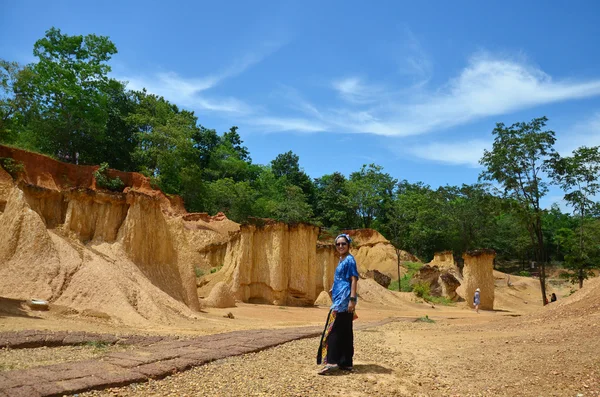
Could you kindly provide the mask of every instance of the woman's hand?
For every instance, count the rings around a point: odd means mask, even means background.
[[[354,312],[356,306],[356,302],[354,301],[350,301],[348,305],[348,312]]]

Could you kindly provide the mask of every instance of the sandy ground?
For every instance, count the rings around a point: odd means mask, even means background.
[[[600,313],[588,309],[575,316],[565,315],[571,306],[564,306],[560,311],[552,310],[557,304],[541,307],[533,290],[517,285],[503,287],[501,281],[497,288],[498,310],[476,313],[463,302],[450,306],[435,306],[419,301],[411,294],[395,294],[400,306],[363,302],[358,307],[359,323],[391,317],[420,318],[427,316],[435,322],[397,322],[355,333],[355,372],[320,376],[315,361],[318,338],[295,341],[261,352],[220,360],[158,381],[81,394],[87,396],[259,396],[275,395],[286,396],[600,396]],[[154,325],[143,328],[131,328],[98,318],[72,315],[62,307],[54,307],[48,312],[31,312],[17,301],[0,301],[0,331],[27,329],[72,330],[127,334],[199,335],[245,329],[323,325],[328,309],[324,307],[299,308],[237,303],[237,307],[225,309],[204,309],[197,320],[165,325]],[[110,351],[110,347],[83,346],[0,351],[0,368],[5,370],[98,357]],[[559,300],[565,299],[566,287],[559,295]],[[232,312],[234,319],[223,317]]]
[[[263,352],[218,361],[159,381],[84,394],[90,396],[235,396],[240,395],[263,396],[271,395],[286,396],[518,396],[597,396],[599,392],[598,373],[599,359],[595,353],[599,345],[597,332],[590,348],[584,350],[578,338],[543,328],[528,336],[505,327],[498,330],[496,321],[484,314],[481,324],[475,326],[465,320],[439,320],[434,323],[396,323],[356,333],[355,373],[341,373],[326,377],[316,375],[315,353],[318,342],[316,338],[292,342]]]
[[[262,396],[272,395],[291,396],[492,396],[600,396],[600,356],[596,353],[600,347],[600,330],[597,326],[600,315],[592,316],[580,325],[580,333],[566,332],[561,327],[540,323],[523,330],[521,319],[483,312],[478,317],[468,316],[454,319],[433,317],[435,323],[393,323],[377,328],[356,332],[355,372],[349,374],[339,373],[329,376],[318,376],[315,358],[318,339],[314,338],[293,342],[261,352],[222,360],[158,381],[83,394],[87,396],[235,396],[239,395]],[[580,339],[583,332],[586,336],[585,343]]]
[[[543,396],[596,396],[600,395],[600,313],[566,324],[551,324],[514,311],[474,312],[463,305],[433,308],[422,303],[417,310],[400,313],[385,306],[363,305],[359,310],[359,321],[369,321],[392,316],[420,317],[427,315],[434,323],[393,323],[380,327],[356,332],[355,372],[349,374],[341,373],[330,376],[318,376],[315,358],[318,339],[314,338],[293,342],[261,352],[222,360],[158,381],[83,394],[89,396],[230,396],[238,395],[325,396]],[[97,332],[130,333],[196,334],[247,328],[262,328],[322,324],[328,308],[294,308],[259,305],[240,304],[234,309],[212,309],[203,315],[204,321],[177,330],[173,328],[135,329],[95,324],[79,319],[58,320],[45,312],[46,318],[0,317],[0,330],[30,328],[93,330]],[[55,357],[53,361],[81,359],[101,354],[96,347],[81,347],[81,356],[74,348],[32,349],[25,356],[10,356],[10,351],[0,352],[0,361],[6,370],[18,366],[20,361],[36,359],[42,365],[49,355]],[[234,319],[226,319],[221,316],[228,312],[234,313]]]

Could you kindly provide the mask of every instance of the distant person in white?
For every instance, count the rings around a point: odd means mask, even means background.
[[[474,295],[473,302],[476,312],[479,313],[480,297],[480,288],[477,288]]]

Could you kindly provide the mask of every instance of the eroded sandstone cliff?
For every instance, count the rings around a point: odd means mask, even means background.
[[[329,291],[333,283],[333,276],[339,259],[332,241],[328,242],[317,241],[319,231],[317,227],[305,224],[291,225],[275,222],[268,222],[264,225],[243,225],[238,234],[234,234],[232,240],[228,242],[222,262],[213,262],[211,267],[223,266],[220,271],[203,277],[198,289],[200,297],[206,297],[217,282],[224,282],[229,285],[237,299],[246,302],[256,302],[280,305],[312,305],[322,291]],[[370,269],[397,275],[397,256],[394,247],[377,231],[369,229],[348,231],[354,240],[350,251],[356,257],[359,273],[365,275]],[[419,260],[401,250],[401,260]],[[217,261],[221,261],[220,256],[215,255]]]
[[[221,281],[227,283],[238,301],[297,306],[312,305],[321,291],[330,289],[336,262],[333,248],[325,246],[317,248],[318,227],[306,224],[289,225],[279,222],[268,222],[263,225],[250,224],[241,226],[239,233],[235,234],[227,245],[222,269],[213,275],[209,275],[207,284],[200,288],[200,294],[206,296],[212,287]]]
[[[360,229],[356,230],[348,230],[344,232],[349,234],[353,240],[351,252],[355,257],[360,274],[365,274],[370,270],[376,270],[396,280],[398,279],[398,256],[394,247],[385,237],[375,230],[371,229]],[[418,258],[405,251],[400,250],[400,261],[421,262]]]
[[[436,287],[432,288],[432,291],[439,291],[440,295],[456,301],[463,299],[455,292],[460,286],[463,279],[462,275],[454,259],[453,252],[451,251],[444,251],[442,252],[436,252],[431,262],[426,265],[428,265],[439,270],[439,278],[432,283],[436,285]]]
[[[65,164],[37,154],[0,146],[0,157],[13,159],[24,168],[11,175],[0,167],[0,288],[3,296],[19,299],[44,299],[80,312],[91,311],[103,313],[117,321],[140,324],[147,321],[168,323],[177,316],[191,317],[201,307],[197,296],[208,297],[212,287],[223,281],[236,299],[241,301],[300,306],[313,304],[321,292],[331,288],[338,259],[333,243],[317,242],[319,227],[305,224],[291,225],[269,221],[241,226],[222,215],[187,214],[180,198],[167,196],[150,186],[149,180],[139,174],[109,170],[109,178],[119,177],[126,186],[121,192],[111,192],[97,187],[93,174],[98,167]],[[350,231],[355,239],[352,249],[362,273],[374,269],[395,274],[397,261],[395,250],[385,238],[373,230]],[[402,260],[418,260],[403,251]]]
[[[97,188],[93,174],[97,167],[80,166],[62,163],[40,155],[6,147],[0,145],[0,157],[13,159],[23,168],[11,175],[0,167],[0,288],[3,296],[21,299],[39,298],[80,310],[92,310],[105,313],[120,321],[132,323],[151,321],[168,321],[171,315],[194,316],[193,311],[199,309],[194,271],[197,247],[189,243],[202,220],[183,220],[186,214],[180,200],[168,198],[158,190],[152,188],[145,177],[139,174],[110,171],[110,177],[119,176],[126,186],[122,192],[111,192]],[[222,239],[224,234],[212,227],[211,235]]]
[[[455,291],[464,298],[470,307],[473,307],[473,296],[478,287],[480,290],[480,308],[486,310],[493,310],[495,297],[494,268],[494,259],[496,255],[495,251],[490,249],[482,249],[465,252],[463,255],[464,263],[462,285]]]

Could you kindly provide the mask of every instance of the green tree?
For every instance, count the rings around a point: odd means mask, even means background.
[[[186,209],[190,212],[210,212],[211,198],[208,192],[208,183],[204,180],[201,168],[196,164],[190,164],[180,170],[181,193],[180,194],[184,201]],[[217,213],[220,209],[216,211]]]
[[[579,225],[575,226],[575,230],[568,228],[562,228],[557,230],[554,236],[554,239],[559,249],[564,256],[564,267],[569,270],[571,282],[582,284],[582,279],[586,279],[594,274],[591,270],[600,266],[600,246],[598,242],[600,238],[600,221],[588,217],[585,221],[585,226],[582,237]],[[581,239],[585,247],[584,257],[586,262],[582,262],[581,245]]]
[[[29,66],[24,67],[15,62],[11,62],[0,59],[0,142],[18,144],[33,150],[33,147],[25,142],[26,133],[24,133],[32,117],[35,113],[35,104],[33,100],[33,78],[34,74]]]
[[[229,131],[224,133],[221,139],[222,143],[230,147],[236,154],[239,159],[250,164],[251,160],[248,149],[244,145],[243,147],[243,142],[238,132],[237,133],[238,127],[236,126],[232,126]]]
[[[576,230],[577,226],[577,220],[568,214],[563,213],[555,202],[549,210],[545,211],[543,218],[543,223],[545,240],[547,247],[547,254],[550,261],[564,261],[565,252],[562,246],[557,239],[558,232],[562,229]]]
[[[106,92],[109,81],[107,76],[111,69],[107,63],[117,51],[115,45],[105,36],[87,35],[70,36],[61,33],[60,29],[52,28],[46,32],[45,37],[37,41],[34,46],[34,55],[40,59],[31,67],[34,74],[34,98],[40,114],[34,129],[39,138],[37,143],[44,152],[53,154],[63,161],[74,163],[88,163],[93,159],[99,143],[104,139],[105,126],[108,118],[108,96]]]
[[[307,203],[311,206],[311,215],[314,211],[312,209],[316,206],[315,187],[313,182],[310,178],[299,165],[299,157],[291,151],[278,155],[275,159],[271,161],[271,168],[272,172],[277,179],[285,185],[289,185],[299,187],[306,203]],[[281,192],[285,198],[288,194],[285,188]],[[297,199],[297,195],[292,195],[296,199]]]
[[[211,213],[222,211],[234,220],[245,220],[251,214],[250,210],[263,213],[265,208],[258,205],[260,195],[255,184],[262,171],[260,166],[252,164],[250,156],[235,126],[220,136],[215,130],[200,126],[193,131],[191,135],[194,161],[196,168],[195,173],[186,172],[185,185],[190,191],[194,201],[193,208],[202,211],[207,211]],[[215,192],[228,192],[229,197],[220,199]],[[274,206],[270,206],[267,212],[271,215]],[[264,199],[259,202],[264,205]],[[249,196],[252,200],[248,201]],[[252,215],[262,216],[257,214]]]
[[[271,161],[271,168],[274,175],[278,178],[285,176],[293,183],[298,181],[295,180],[301,172],[299,161],[299,156],[290,151],[287,152],[282,154],[277,155],[275,159]]]
[[[286,177],[288,182],[293,185],[300,187],[304,194],[310,197],[314,196],[314,186],[310,178],[301,168],[299,164],[299,157],[291,151],[278,155],[275,159],[271,161],[271,168],[274,175],[278,178]]]
[[[257,197],[254,206],[254,216],[264,218],[275,218],[275,211],[279,204],[279,202],[283,200],[283,194],[282,192],[285,187],[283,183],[275,176],[269,166],[258,166],[258,171],[256,179],[252,183],[253,188],[257,191]]]
[[[248,182],[237,182],[230,178],[223,178],[207,184],[207,194],[210,198],[208,212],[213,213],[222,212],[226,213],[229,218],[237,222],[245,221],[249,216],[253,215],[253,205],[256,199],[256,192],[252,188]]]
[[[9,62],[0,58],[0,133],[5,134],[8,132],[8,124],[16,109],[15,100],[14,89],[20,67],[17,62]],[[6,141],[6,138],[2,139],[3,135],[0,135],[0,141]]]
[[[390,237],[396,247],[409,251],[424,260],[430,260],[436,252],[449,249],[451,239],[452,221],[445,197],[438,191],[433,190],[428,186],[420,182],[412,184],[403,179],[397,186],[394,202],[384,234]]]
[[[574,151],[571,157],[561,157],[556,152],[550,161],[552,168],[551,174],[554,180],[566,193],[564,197],[568,204],[573,207],[574,213],[579,217],[578,240],[576,247],[570,246],[571,253],[566,257],[568,264],[576,273],[580,289],[583,285],[583,281],[588,277],[589,269],[597,267],[597,259],[590,256],[590,249],[595,250],[596,242],[589,243],[586,238],[585,226],[588,222],[588,216],[593,210],[596,204],[592,199],[600,190],[600,150],[598,146],[589,148],[584,146]]]
[[[189,176],[189,167],[193,167],[199,155],[194,147],[192,137],[198,130],[196,118],[192,112],[181,110],[163,98],[141,91],[133,93],[136,105],[135,111],[125,118],[135,128],[137,145],[132,155],[140,171],[146,175],[153,178],[163,191],[170,194],[180,194],[183,182],[181,174],[185,173]]]
[[[219,136],[215,130],[203,128],[201,125],[192,136],[193,144],[197,154],[197,163],[202,170],[203,179],[207,181],[214,181],[225,178],[230,178],[237,182],[242,181],[252,181],[257,178],[259,171],[258,167],[252,164],[247,148],[244,146],[236,127],[231,127],[229,131]]]
[[[108,117],[103,138],[97,145],[96,150],[90,154],[89,159],[91,163],[98,164],[103,162],[107,162],[116,169],[127,171],[137,171],[137,166],[133,158],[133,154],[138,144],[138,139],[136,126],[128,121],[129,116],[133,114],[136,110],[135,93],[125,89],[125,84],[114,79],[110,79],[106,87]]]
[[[371,227],[376,218],[380,217],[380,224],[385,224],[387,217],[386,211],[389,207],[388,203],[393,199],[393,192],[397,180],[393,178],[387,173],[383,173],[383,167],[373,164],[367,165],[363,165],[360,171],[351,173],[350,178],[349,189],[352,205],[361,221],[362,227],[367,228]]]
[[[221,140],[216,130],[212,129],[208,129],[200,125],[199,127],[192,136],[192,139],[195,147],[198,153],[198,157],[197,164],[203,169],[208,167],[214,152],[221,142]]]
[[[311,222],[313,213],[311,207],[307,202],[306,197],[300,188],[300,187],[293,185],[286,185],[284,188],[284,193],[283,200],[280,201],[275,209],[275,218],[283,222],[288,223]]]
[[[468,185],[464,184],[460,187],[448,186],[439,188],[439,192],[443,199],[442,203],[451,220],[448,235],[452,250],[459,255],[471,249],[491,247],[493,232],[495,225],[495,217],[500,211],[500,205],[499,200],[491,195],[486,189],[486,185],[480,184]]]
[[[351,199],[347,179],[340,172],[334,172],[333,174],[325,175],[315,180],[316,192],[316,216],[326,228],[334,230],[334,233],[342,229],[349,229],[357,227],[355,211],[352,207]]]
[[[492,151],[485,150],[480,163],[486,168],[480,175],[481,179],[498,182],[502,186],[505,196],[511,198],[518,204],[519,214],[527,226],[532,243],[535,248],[535,258],[541,268],[540,277],[542,300],[546,304],[545,277],[546,253],[542,225],[542,217],[543,211],[540,205],[540,199],[548,192],[547,183],[542,179],[544,173],[548,168],[547,158],[554,153],[555,133],[551,131],[542,131],[546,124],[547,117],[533,119],[530,123],[520,122],[507,127],[502,123],[498,123],[493,131],[494,139]]]
[[[389,221],[386,225],[386,231],[385,233],[395,250],[397,257],[398,292],[402,291],[401,262],[402,247],[406,247],[408,237],[408,227],[404,217],[405,213],[400,201],[398,200],[393,200],[390,204],[390,208],[388,209],[389,217]]]
[[[534,250],[530,236],[522,217],[518,213],[506,207],[501,213],[494,218],[494,228],[489,247],[495,250],[498,258],[507,260],[514,259],[520,259],[523,271],[528,264]]]
[[[213,153],[211,154],[209,163],[203,172],[205,179],[213,181],[224,178],[230,178],[236,181],[250,181],[256,178],[257,169],[248,160],[244,160],[228,141],[227,140],[215,147]]]

